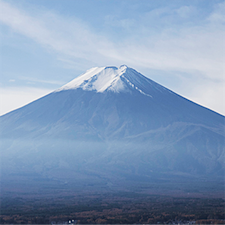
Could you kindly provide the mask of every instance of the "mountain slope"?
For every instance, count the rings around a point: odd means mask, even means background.
[[[61,88],[50,94],[18,110],[12,112],[3,116],[1,120],[4,127],[4,120],[8,126],[4,130],[3,136],[7,136],[7,128],[11,122],[13,128],[8,132],[18,132],[19,136],[26,132],[35,132],[40,128],[42,133],[44,128],[49,129],[48,125],[55,126],[66,126],[66,129],[75,129],[80,126],[86,126],[87,129],[92,128],[98,133],[111,132],[106,134],[104,138],[107,138],[120,130],[127,129],[127,132],[132,135],[136,133],[140,133],[163,126],[164,127],[175,122],[184,122],[196,124],[207,127],[221,134],[224,132],[224,117],[214,112],[187,100],[143,76],[132,69],[123,66],[118,69],[114,67],[100,68],[94,68],[83,75],[75,79]],[[116,138],[122,137],[122,134]]]
[[[180,96],[149,79],[132,69],[122,65],[120,68],[112,67],[93,68],[57,90],[21,108],[0,117],[0,122],[2,129],[1,139],[2,143],[1,154],[3,158],[2,175],[8,177],[16,172],[22,175],[28,171],[51,179],[78,179],[79,181],[85,177],[94,182],[116,183],[121,179],[128,180],[135,177],[138,186],[138,180],[170,175],[220,177],[224,176],[224,157],[225,151],[224,116],[196,104]]]

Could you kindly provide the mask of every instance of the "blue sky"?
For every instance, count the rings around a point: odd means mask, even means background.
[[[183,96],[220,113],[225,115],[225,107],[224,103],[225,89],[225,1],[213,0],[165,0],[47,0],[0,0],[0,24],[1,30],[0,37],[1,53],[0,86],[0,115],[25,104],[58,88],[92,67],[99,66],[119,66],[124,64],[135,69],[150,78]]]

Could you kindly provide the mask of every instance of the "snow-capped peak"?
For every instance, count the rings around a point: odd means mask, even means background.
[[[126,66],[127,65],[123,65],[118,68],[116,67],[95,67],[88,70],[83,74],[73,80],[55,91],[57,92],[67,90],[76,89],[80,88],[87,91],[91,91],[102,92],[106,91],[121,92],[132,92],[132,90],[137,91],[140,93],[149,97],[152,97],[152,93],[151,89],[157,89],[157,84],[149,79],[145,77],[133,69]]]
[[[121,79],[121,75],[125,73],[125,72],[128,67],[124,65],[123,65],[118,68],[116,67],[95,67],[88,70],[83,74],[73,80],[60,88],[60,89],[56,90],[58,91],[81,88],[84,90],[88,90],[89,91],[94,90],[98,92],[103,92],[106,90],[110,90],[115,92],[119,92],[125,90],[125,86]]]

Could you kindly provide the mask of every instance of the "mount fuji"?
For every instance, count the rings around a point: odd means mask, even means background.
[[[87,186],[101,188],[114,188],[131,187],[135,189],[157,182],[174,179],[179,181],[187,179],[206,179],[220,181],[224,179],[225,133],[225,117],[213,111],[184,98],[151,80],[131,68],[124,65],[119,67],[107,67],[93,68],[51,93],[23,107],[6,114],[0,117],[1,131],[1,177],[3,190],[7,190],[13,182],[22,183],[38,179],[41,186],[46,180],[58,183],[70,183],[82,189]]]

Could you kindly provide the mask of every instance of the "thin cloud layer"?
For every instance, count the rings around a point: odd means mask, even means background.
[[[29,88],[25,87],[21,88],[17,88],[13,87],[15,88],[0,88],[0,115],[3,115],[11,111],[21,107],[45,95],[51,92],[52,90],[37,88]]]
[[[119,38],[113,38],[111,34],[104,31],[97,32],[94,28],[89,26],[83,21],[74,17],[63,16],[51,11],[38,10],[33,14],[27,10],[22,9],[4,1],[0,1],[0,22],[14,31],[34,41],[47,50],[55,54],[56,58],[65,64],[69,70],[75,66],[82,68],[88,68],[94,66],[115,65],[126,64],[140,71],[150,69],[165,71],[176,71],[175,75],[180,73],[179,78],[185,80],[187,86],[191,87],[189,93],[182,93],[193,100],[198,100],[199,103],[225,114],[222,93],[225,81],[224,71],[225,51],[224,39],[225,35],[224,23],[225,19],[225,2],[221,3],[215,5],[211,13],[195,25],[187,22],[193,17],[197,17],[200,12],[193,6],[186,5],[176,8],[163,7],[154,9],[132,18],[122,18],[108,14],[103,22],[107,26],[112,29],[120,27],[126,35],[120,36],[118,33]],[[207,84],[196,84],[193,81],[193,75],[199,77],[203,80],[208,79]],[[208,95],[217,97],[217,105]],[[172,80],[167,86],[173,88]],[[188,74],[192,74],[189,78]],[[214,83],[210,86],[210,82]],[[209,93],[204,95],[201,93]]]
[[[76,60],[76,58],[81,58],[87,60],[92,60],[93,56],[93,52],[98,54],[98,51],[101,51],[101,46],[109,45],[103,38],[90,32],[83,23],[68,19],[69,18],[65,19],[57,15],[50,12],[40,12],[37,16],[32,16],[28,13],[24,11],[20,10],[9,4],[0,0],[0,21],[4,24],[8,26],[15,31],[27,37],[32,39],[38,43],[42,45],[42,47],[52,50],[61,56],[64,55],[64,57],[70,57]]]

